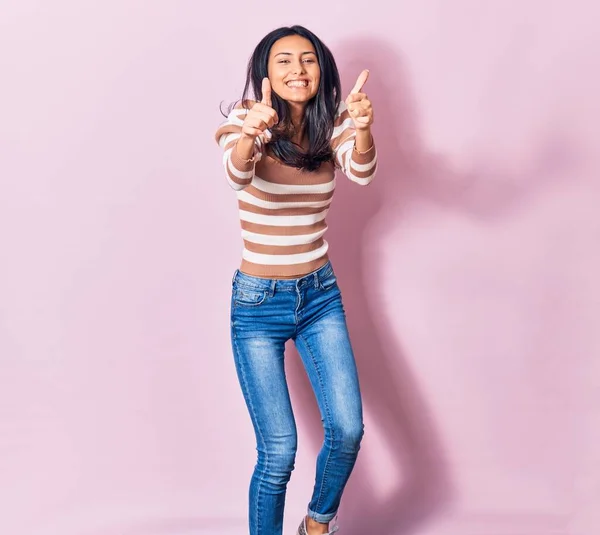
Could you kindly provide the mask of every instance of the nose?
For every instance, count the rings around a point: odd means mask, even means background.
[[[304,65],[301,60],[300,61],[294,62],[292,69],[295,75],[296,74],[301,74],[305,72]]]

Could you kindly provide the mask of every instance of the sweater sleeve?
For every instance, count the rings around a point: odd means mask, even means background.
[[[225,174],[229,184],[233,189],[238,191],[243,189],[250,185],[254,176],[256,162],[260,160],[262,156],[264,145],[264,141],[262,136],[257,137],[255,141],[253,156],[250,160],[245,160],[240,157],[236,150],[236,144],[241,135],[242,125],[248,110],[239,103],[229,114],[218,128],[215,134],[215,139],[223,151],[223,163],[225,170]]]
[[[334,121],[334,129],[331,143],[334,154],[336,166],[351,180],[361,185],[368,185],[373,179],[376,173],[377,165],[377,151],[374,143],[367,152],[361,153],[357,152],[354,148],[356,133],[353,121],[344,102],[341,102]]]

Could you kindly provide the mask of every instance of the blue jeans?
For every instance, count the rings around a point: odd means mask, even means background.
[[[233,280],[231,308],[231,338],[237,374],[256,435],[258,457],[249,487],[249,515],[250,535],[281,535],[282,531],[286,490],[294,466],[297,447],[297,432],[284,369],[284,344],[291,338],[295,343],[315,394],[324,428],[324,441],[316,462],[316,476],[313,494],[306,513],[316,521],[326,523],[336,516],[344,488],[355,464],[364,430],[361,397],[355,361],[348,333],[341,295],[332,266],[330,262],[311,274],[295,279],[266,279],[254,277],[236,271]]]

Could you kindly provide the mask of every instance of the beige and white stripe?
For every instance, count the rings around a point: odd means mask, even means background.
[[[327,228],[326,219],[332,200],[335,188],[335,167],[339,168],[350,180],[362,185],[368,185],[374,177],[377,165],[377,155],[374,147],[364,154],[353,150],[355,134],[352,120],[342,102],[336,117],[332,139],[334,161],[322,165],[317,171],[307,172],[285,166],[264,152],[266,147],[261,138],[256,140],[253,162],[240,159],[235,150],[235,145],[240,135],[243,119],[247,111],[241,108],[235,108],[217,131],[216,138],[223,150],[223,162],[229,184],[237,192],[243,247],[241,270],[251,275],[270,278],[296,278],[316,270],[327,262],[328,243],[324,238]]]

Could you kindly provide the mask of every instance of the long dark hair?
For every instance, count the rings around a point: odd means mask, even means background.
[[[341,100],[341,86],[339,73],[333,55],[329,49],[314,33],[299,25],[289,27],[282,27],[272,31],[263,38],[256,47],[248,62],[246,81],[242,97],[242,103],[246,108],[250,89],[258,102],[262,99],[262,80],[268,76],[268,60],[271,48],[276,41],[286,36],[297,35],[310,41],[314,47],[320,69],[320,81],[317,93],[306,105],[303,122],[304,131],[309,145],[306,152],[290,139],[293,131],[288,103],[272,91],[272,106],[278,114],[279,122],[271,131],[273,135],[268,146],[274,156],[285,164],[302,170],[311,171],[318,169],[323,162],[331,161],[333,157],[330,142],[333,131],[335,115]]]

